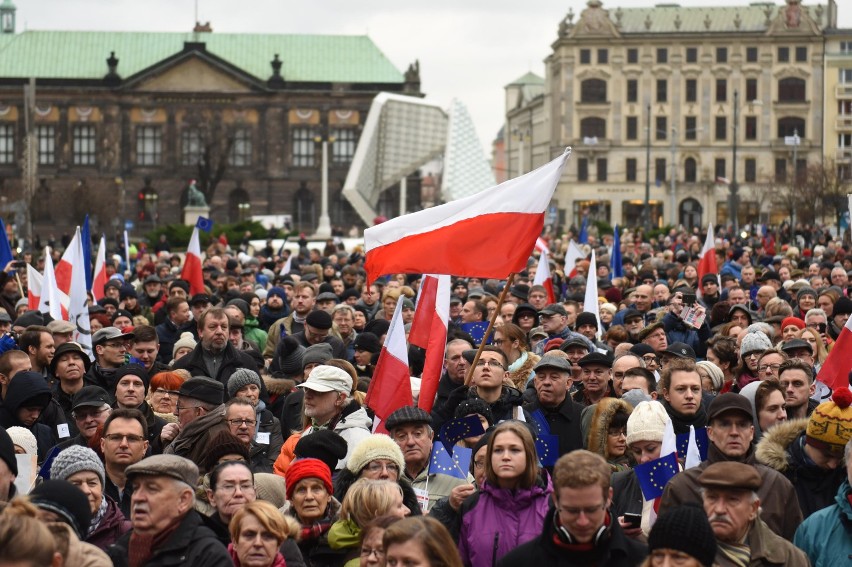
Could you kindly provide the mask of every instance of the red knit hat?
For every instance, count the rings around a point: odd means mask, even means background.
[[[329,494],[333,493],[332,479],[330,469],[323,461],[313,458],[295,460],[288,469],[285,476],[286,484],[286,498],[291,501],[294,489],[299,482],[307,478],[316,478],[322,481]]]
[[[800,330],[805,328],[805,323],[802,319],[795,317],[790,316],[782,320],[781,327],[782,330],[786,328],[787,326],[792,325],[796,326]]]

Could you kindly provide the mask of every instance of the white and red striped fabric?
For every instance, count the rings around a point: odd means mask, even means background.
[[[472,196],[396,218],[365,230],[366,268],[370,282],[385,274],[400,273],[447,273],[459,276],[505,279],[509,274],[523,269],[543,228],[545,211],[550,202],[570,153],[568,149],[561,156],[533,171]]]
[[[549,264],[549,253],[545,251],[541,251],[539,260],[534,279],[533,285],[542,285],[546,290],[548,298],[548,304],[556,303],[556,296],[554,290],[553,282]]]
[[[90,356],[92,351],[90,324],[88,310],[88,298],[85,272],[88,268],[83,259],[82,237],[80,227],[77,227],[75,234],[57,266],[55,271],[57,287],[68,296],[69,300],[67,318],[76,328],[72,339],[79,343]]]
[[[402,314],[403,297],[400,297],[393,316],[369,386],[365,401],[366,405],[375,413],[374,432],[386,433],[387,431],[383,424],[394,411],[404,406],[409,406],[413,404],[408,359],[408,351]]]
[[[550,250],[547,241],[540,237],[535,240],[536,242],[534,248],[540,252],[550,254]]]
[[[69,299],[67,295],[59,290],[56,279],[54,267],[50,247],[45,247],[44,254],[45,258],[40,298],[38,309],[41,313],[49,314],[53,319],[62,320],[67,320]]]
[[[833,346],[821,368],[817,376],[818,380],[833,390],[844,387],[849,388],[850,384],[849,375],[852,370],[852,318],[850,318],[841,330]]]
[[[96,302],[104,296],[104,286],[108,280],[105,267],[105,261],[106,245],[105,238],[102,234],[97,254],[92,282],[92,287],[91,291],[93,298]]]
[[[576,265],[577,261],[584,259],[585,255],[578,245],[574,240],[569,240],[568,247],[565,259],[565,273],[567,278],[575,277],[578,274]]]
[[[583,311],[586,312],[594,313],[597,323],[597,329],[596,336],[599,341],[602,333],[602,328],[600,316],[598,296],[597,273],[595,251],[592,250],[590,263],[585,291]]]
[[[28,283],[27,287],[28,299],[28,310],[38,310],[40,303],[42,293],[43,277],[31,264],[27,264]]]
[[[451,284],[449,275],[434,275],[428,274],[423,277],[420,289],[414,317],[409,334],[409,342],[426,350],[425,361],[422,374],[418,406],[426,411],[431,411],[433,406],[443,368],[448,325]]]
[[[198,227],[194,227],[185,257],[183,269],[181,273],[181,278],[189,283],[190,287],[190,295],[201,294],[205,292],[202,268],[202,262]]]
[[[712,224],[707,229],[707,235],[701,253],[701,257],[697,267],[699,285],[699,289],[703,288],[702,280],[705,274],[716,274],[718,279],[718,269],[715,248],[715,242]]]

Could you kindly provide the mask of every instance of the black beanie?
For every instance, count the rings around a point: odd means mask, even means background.
[[[580,313],[576,316],[575,328],[579,328],[583,325],[593,325],[596,327],[598,326],[597,319],[594,313],[584,311]]]
[[[143,365],[133,362],[120,367],[115,372],[114,377],[112,382],[113,386],[112,393],[114,397],[115,393],[115,388],[123,376],[131,375],[139,377],[142,381],[144,385],[144,395],[147,396],[150,379],[148,372]]]
[[[53,512],[57,515],[74,530],[77,536],[82,540],[86,538],[91,521],[91,512],[87,496],[76,486],[65,480],[48,480],[36,486],[29,494],[30,501],[38,508]]]
[[[706,567],[711,567],[714,563],[717,550],[717,546],[715,537],[704,510],[696,504],[686,504],[668,509],[656,519],[648,538],[649,552],[660,549],[670,549],[683,552],[694,558]]]
[[[297,458],[316,458],[328,465],[330,470],[334,471],[337,467],[338,462],[346,456],[347,452],[347,443],[339,434],[331,430],[320,430],[305,436],[302,436],[294,448],[294,453]]]

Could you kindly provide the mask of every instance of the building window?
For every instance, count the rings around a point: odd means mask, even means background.
[[[806,80],[793,77],[788,77],[778,81],[778,98],[779,102],[805,102]]]
[[[668,52],[667,48],[658,48],[656,54],[656,59],[657,63],[664,64],[668,62]]]
[[[599,79],[588,79],[581,82],[581,102],[590,103],[605,103],[607,99],[607,85],[606,81]]]
[[[685,124],[684,139],[686,140],[693,141],[697,139],[697,134],[698,130],[696,126],[697,122],[697,118],[694,116],[685,116]]]
[[[637,181],[637,160],[634,158],[626,158],[626,170],[625,177],[626,181]]]
[[[746,182],[756,182],[756,160],[753,158],[746,158],[744,161],[744,176]]]
[[[588,181],[588,158],[579,158],[577,162],[577,181]]]
[[[156,166],[161,164],[162,160],[162,131],[160,126],[137,126],[136,133],[136,159],[137,165],[144,166]]]
[[[716,158],[715,161],[715,176],[717,180],[726,178],[726,162],[725,158]]]
[[[757,116],[747,116],[745,119],[745,140],[757,140]]]
[[[627,116],[626,119],[626,140],[638,140],[638,117],[634,116]]]
[[[234,138],[229,157],[230,164],[235,167],[246,167],[251,166],[252,160],[252,140],[250,128],[239,128],[234,131]]]
[[[580,62],[581,64],[585,64],[587,65],[591,63],[591,50],[589,49],[581,49],[580,52]]]
[[[599,64],[607,64],[608,62],[608,49],[602,48],[603,49],[598,49],[597,54],[598,65]]]
[[[714,136],[715,140],[720,141],[726,140],[727,136],[727,120],[725,116],[716,116],[715,119]]]
[[[597,169],[597,181],[602,182],[607,180],[607,158],[598,158],[596,163]]]
[[[659,182],[665,181],[667,176],[666,167],[666,158],[655,158],[655,180]]]
[[[11,124],[0,125],[0,164],[12,164],[15,160],[15,127]]]
[[[667,79],[658,79],[656,82],[656,101],[662,103],[667,102]]]
[[[697,63],[698,59],[698,49],[695,47],[687,47],[686,50],[686,63]]]
[[[786,159],[782,158],[776,158],[775,163],[775,178],[776,182],[782,183],[786,182],[787,178],[787,166]]]
[[[848,84],[852,83],[852,69],[839,69],[839,82],[842,84]]]
[[[840,41],[839,44],[839,52],[843,54],[848,54],[852,53],[852,41]]]
[[[758,96],[758,82],[756,78],[746,78],[746,101],[752,101],[757,100]]]
[[[808,58],[808,50],[807,46],[800,46],[795,48],[795,58],[796,62],[807,62]]]
[[[634,64],[638,63],[638,48],[627,48],[627,63]]]
[[[685,98],[686,102],[697,102],[697,79],[686,79],[685,84]]]
[[[186,166],[195,166],[201,162],[203,151],[203,134],[201,128],[191,127],[186,127],[181,132],[181,165]]]
[[[38,164],[43,165],[53,165],[55,162],[55,126],[37,126],[36,130],[38,149]]]
[[[727,79],[716,79],[715,88],[715,98],[716,102],[727,102]]]
[[[632,102],[634,103],[638,101],[638,80],[634,79],[628,79],[626,83],[626,94],[627,102]]]
[[[593,137],[601,139],[606,138],[606,123],[605,119],[597,117],[591,117],[580,120],[580,133],[581,137],[587,137],[591,138]]]
[[[315,165],[315,133],[313,129],[309,128],[294,128],[292,132],[292,160],[293,166],[300,167],[311,167]]]
[[[797,135],[801,137],[805,137],[805,127],[806,125],[805,120],[797,117],[784,117],[778,120],[778,138],[782,138],[786,136],[792,136]]]
[[[757,47],[746,47],[746,61],[750,63],[756,63],[758,60],[758,56],[759,52]]]
[[[95,165],[97,152],[96,130],[95,126],[89,125],[75,125],[72,130],[72,160],[74,165]]]
[[[335,141],[332,145],[332,161],[335,163],[347,163],[351,162],[354,156],[357,143],[357,134],[354,129],[349,128],[345,129],[336,129],[331,131]]]
[[[790,56],[789,47],[780,46],[777,50],[777,62],[789,62]]]
[[[663,116],[658,116],[655,121],[656,127],[656,133],[655,140],[666,140],[668,127],[667,126],[667,117]]]
[[[716,63],[727,63],[728,59],[728,51],[727,47],[716,47]]]
[[[684,181],[693,183],[696,182],[697,176],[697,170],[696,159],[689,157],[684,162]]]

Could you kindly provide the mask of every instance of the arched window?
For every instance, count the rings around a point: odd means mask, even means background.
[[[695,158],[687,157],[684,162],[684,181],[694,183],[697,179],[697,166]]]
[[[588,117],[590,118],[585,118],[580,121],[580,131],[581,137],[589,137],[606,138],[606,119],[595,117]]]
[[[805,137],[805,129],[806,123],[804,119],[796,117],[791,117],[783,117],[778,120],[778,137],[781,138],[788,136],[798,135],[800,137]]]
[[[249,194],[245,189],[239,187],[231,191],[229,198],[229,218],[230,222],[240,222],[251,218],[251,206]]]
[[[680,204],[679,217],[680,223],[689,231],[696,227],[700,227],[702,223],[702,218],[703,208],[699,202],[693,198],[686,198]]]
[[[806,85],[806,81],[802,79],[791,77],[780,79],[778,83],[778,98],[779,102],[805,102]]]
[[[607,101],[607,85],[606,81],[599,79],[588,79],[581,82],[581,102],[592,103],[602,103]]]

